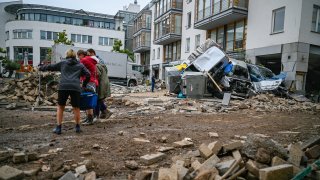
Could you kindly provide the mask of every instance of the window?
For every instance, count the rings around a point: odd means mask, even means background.
[[[71,34],[71,41],[78,43],[91,44],[92,44],[92,36],[77,34]]]
[[[187,38],[186,41],[186,47],[185,52],[190,52],[190,38]]]
[[[155,49],[153,49],[152,54],[152,60],[155,60]]]
[[[187,3],[191,3],[193,1],[191,0],[186,0]]]
[[[228,51],[233,51],[234,49],[234,24],[229,24],[227,27],[227,31],[226,50]],[[239,34],[237,38],[241,39],[242,41],[242,37],[241,32],[239,32],[240,36],[239,38]],[[243,35],[243,30],[242,33]]]
[[[47,31],[40,31],[40,39],[43,40],[54,40],[58,39],[58,34],[57,32]]]
[[[272,33],[279,33],[284,31],[284,27],[285,13],[285,9],[284,7],[282,8],[278,8],[280,9],[273,10],[272,23]]]
[[[181,41],[176,41],[178,42],[174,42],[170,44],[164,46],[165,54],[165,62],[170,62],[180,60],[181,56]]]
[[[40,47],[40,63],[44,63],[45,64],[50,63],[51,59],[50,54],[50,48],[44,47]]]
[[[160,46],[158,49],[157,55],[157,59],[160,59]]]
[[[243,47],[244,41],[243,43],[244,39],[244,21],[240,21],[236,23],[235,36],[235,45],[234,49],[242,49]]]
[[[315,5],[314,5],[313,9],[312,24],[312,29],[310,29],[314,32],[316,32],[320,33],[320,7]]]
[[[191,26],[191,13],[190,11],[187,15],[187,28],[190,28]]]
[[[32,39],[32,30],[18,29],[20,30],[13,30],[13,33],[14,39]]]
[[[195,49],[197,49],[200,45],[200,34],[199,34],[195,36]]]
[[[109,39],[111,38],[105,37],[99,37],[99,45],[104,46],[109,46]]]
[[[6,31],[5,35],[6,33],[6,39],[4,40],[9,40],[10,36],[9,38],[9,31]]]
[[[14,47],[14,60],[22,62],[25,60],[27,60],[29,65],[32,65],[33,63],[33,48],[31,47]]]

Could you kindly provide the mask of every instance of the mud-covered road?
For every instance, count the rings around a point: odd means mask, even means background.
[[[29,179],[54,179],[59,177],[70,168],[72,169],[86,160],[91,160],[87,167],[89,171],[95,171],[98,177],[105,179],[127,179],[134,176],[138,171],[145,170],[156,170],[160,167],[170,167],[172,157],[186,152],[192,150],[196,150],[200,144],[219,140],[226,143],[231,140],[236,138],[235,135],[245,136],[249,133],[258,133],[267,135],[285,146],[291,143],[306,140],[313,135],[320,135],[320,114],[294,113],[264,113],[246,110],[236,112],[212,114],[193,114],[189,115],[179,114],[175,115],[171,114],[155,114],[151,116],[135,116],[123,118],[114,118],[89,126],[82,126],[82,133],[76,135],[72,118],[72,114],[68,112],[64,113],[66,122],[63,126],[63,130],[61,135],[56,135],[52,133],[55,122],[55,112],[48,112],[17,110],[8,110],[0,109],[0,150],[10,150],[36,152],[40,154],[47,154],[49,149],[63,148],[62,151],[52,156],[52,154],[37,161],[19,164],[13,164],[11,159],[0,163],[0,165],[8,165],[23,170],[27,170],[45,166],[51,168],[47,171],[38,173],[37,177],[32,177]],[[195,145],[194,147],[179,149],[177,148],[166,153],[166,158],[158,163],[150,166],[144,166],[139,158],[144,155],[150,153],[155,153],[160,146],[172,146],[173,142],[184,139],[186,137],[191,138]],[[139,164],[139,170],[131,170],[125,167],[125,160],[136,160]],[[144,138],[149,140],[149,143],[135,143],[132,138]],[[219,137],[209,137],[208,132],[215,132],[219,134]],[[84,151],[90,151],[92,155],[80,155]],[[160,141],[164,135],[167,139],[166,144]],[[98,144],[99,148],[93,148],[93,144]]]

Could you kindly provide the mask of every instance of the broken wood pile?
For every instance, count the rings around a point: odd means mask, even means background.
[[[134,179],[169,180],[206,180],[237,179],[286,180],[292,179],[296,175],[302,176],[307,176],[312,179],[320,179],[320,166],[310,165],[315,162],[320,156],[320,136],[314,137],[304,143],[299,143],[291,144],[285,148],[277,142],[262,134],[248,134],[248,136],[244,136],[240,139],[236,141],[235,140],[224,144],[220,141],[216,141],[209,144],[201,144],[197,150],[173,157],[171,166],[166,168],[160,168],[159,171],[141,171],[137,173]],[[159,161],[166,155],[163,153],[159,153],[141,157],[141,159],[149,165]],[[193,147],[191,140],[185,139],[174,143],[177,148]],[[305,167],[309,167],[311,173],[301,173]],[[161,148],[162,151],[166,150],[168,151],[174,148]]]

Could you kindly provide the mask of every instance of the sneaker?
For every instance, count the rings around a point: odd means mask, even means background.
[[[81,132],[80,125],[78,124],[76,124],[75,131],[76,129],[76,133],[80,133]]]
[[[55,129],[54,128],[53,133],[60,135],[61,133],[61,125],[57,125]]]
[[[97,116],[93,118],[93,123],[99,122],[99,116],[98,118]]]
[[[87,121],[81,124],[86,125],[92,125],[93,123],[93,117],[92,116],[88,116],[87,119]]]

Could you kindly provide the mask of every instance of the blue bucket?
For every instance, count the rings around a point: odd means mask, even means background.
[[[94,109],[97,105],[97,98],[98,100],[97,94],[90,92],[84,92],[86,93],[81,93],[80,98],[80,109],[83,110]]]

